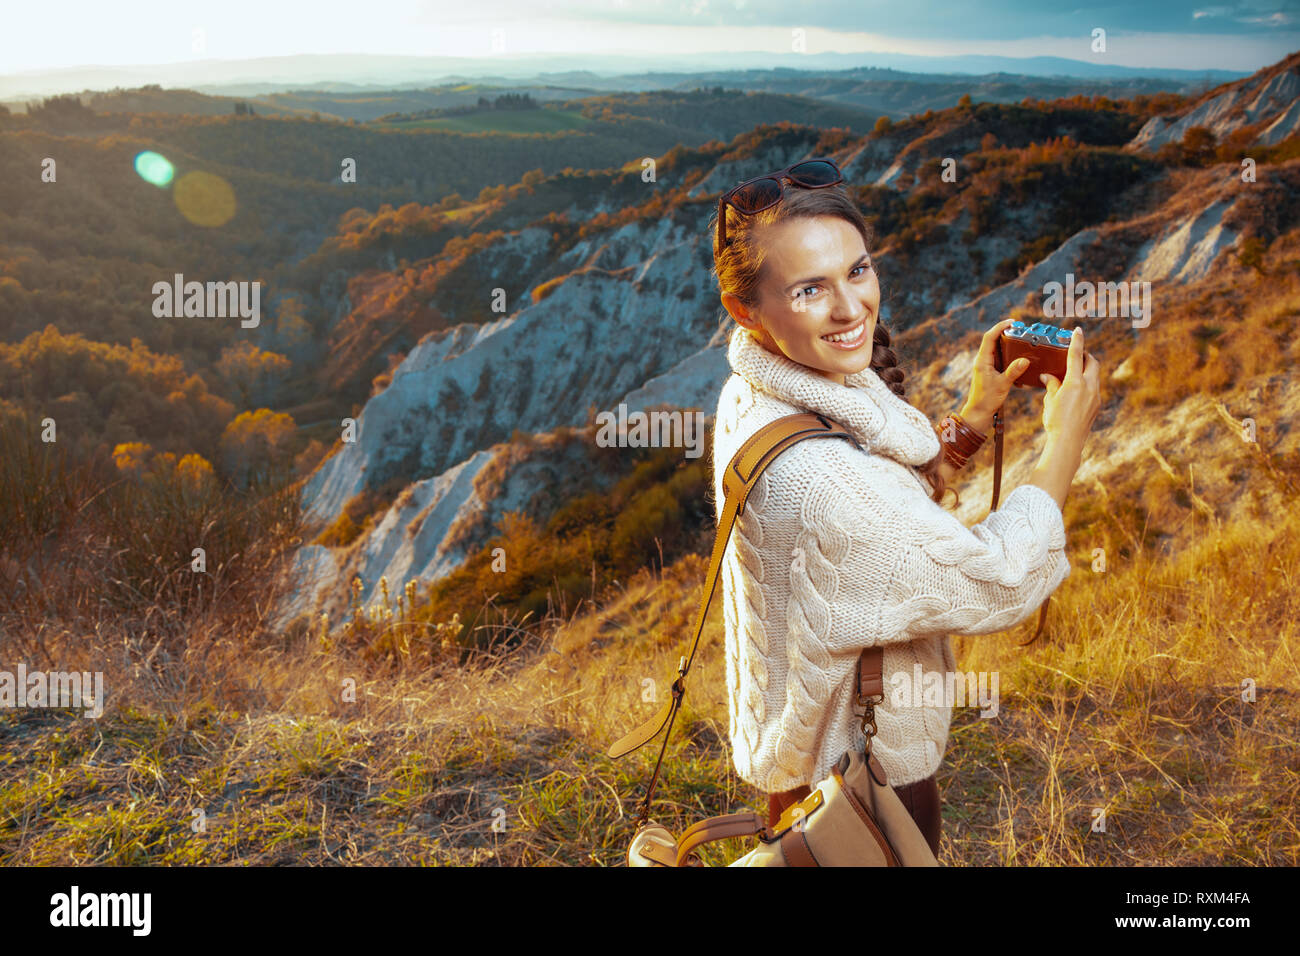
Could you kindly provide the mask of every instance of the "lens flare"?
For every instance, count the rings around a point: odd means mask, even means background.
[[[236,204],[234,190],[226,180],[214,174],[200,171],[186,173],[177,181],[173,191],[173,199],[178,209],[187,220],[196,225],[218,228],[228,222],[235,214]]]
[[[161,188],[170,184],[174,174],[173,165],[164,157],[157,152],[149,151],[143,151],[135,157],[134,165],[137,172],[145,181]]]

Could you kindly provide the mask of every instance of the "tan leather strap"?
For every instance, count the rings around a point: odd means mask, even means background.
[[[761,428],[738,449],[723,474],[724,507],[716,531],[708,575],[689,654],[680,659],[677,678],[672,682],[672,697],[657,714],[614,743],[608,751],[610,757],[617,758],[642,746],[667,727],[666,733],[637,825],[649,819],[649,808],[674,720],[684,694],[684,682],[696,653],[708,611],[716,591],[725,550],[738,515],[744,506],[750,491],[766,467],[789,446],[806,438],[833,437],[846,439],[861,447],[852,433],[842,425],[816,413],[804,412],[783,417]]]
[[[751,811],[709,818],[690,827],[682,835],[678,843],[677,866],[682,866],[696,847],[704,843],[731,837],[750,836],[761,833],[766,829],[766,825],[759,815]]]
[[[791,865],[818,866],[805,839],[799,831],[798,844],[792,842],[797,838],[790,838],[788,833],[804,830],[798,823],[801,818],[806,820],[824,804],[824,798],[821,790],[814,790],[801,803],[792,805],[774,826],[768,826],[757,813],[743,812],[709,818],[694,825],[684,832],[678,844],[679,849],[675,861],[677,866],[685,865],[694,849],[707,842],[735,837],[759,836],[765,843],[778,840],[788,859],[794,857],[802,861]],[[643,854],[663,861],[663,856],[655,857],[643,849]]]
[[[818,867],[819,865],[809,846],[802,828],[793,826],[780,837],[780,847],[788,865],[792,867]]]
[[[860,656],[857,675],[858,683],[858,694],[859,698],[883,696],[884,692],[882,672],[883,652],[883,647],[878,645],[864,648]]]

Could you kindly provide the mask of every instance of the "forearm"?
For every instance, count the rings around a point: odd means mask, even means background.
[[[1064,509],[1064,504],[1075,475],[1081,462],[1081,450],[1072,443],[1050,435],[1047,444],[1037,465],[1026,482],[1044,489],[1056,500],[1058,507]]]

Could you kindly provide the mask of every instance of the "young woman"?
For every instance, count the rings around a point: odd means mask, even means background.
[[[827,161],[813,160],[724,192],[713,222],[715,271],[725,311],[735,323],[727,351],[732,372],[719,397],[713,447],[715,504],[722,512],[722,470],[740,445],[766,423],[795,412],[816,411],[851,429],[861,448],[843,440],[801,441],[770,464],[752,492],[725,554],[722,573],[731,745],[738,775],[768,795],[772,823],[787,805],[803,798],[850,745],[861,752],[865,744],[850,687],[861,648],[882,644],[885,702],[876,706],[875,754],[937,856],[941,816],[936,776],[947,742],[951,706],[897,706],[891,677],[956,670],[949,635],[1001,632],[1031,616],[1069,574],[1062,508],[1100,402],[1098,362],[1084,352],[1081,330],[1073,335],[1064,382],[1046,375],[1043,420],[1048,442],[1030,481],[1014,489],[987,518],[969,529],[939,504],[962,456],[947,460],[935,426],[904,398],[903,373],[879,318],[880,288],[870,254],[870,227],[841,186],[839,171]],[[1009,319],[985,333],[961,418],[971,430],[984,434],[1024,366],[999,374],[993,366],[993,345]]]

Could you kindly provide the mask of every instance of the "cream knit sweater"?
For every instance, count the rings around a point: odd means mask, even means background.
[[[769,794],[822,780],[846,749],[864,747],[851,689],[861,647],[882,644],[886,703],[876,707],[878,733],[873,747],[893,786],[911,783],[934,774],[945,752],[952,707],[897,707],[891,699],[891,674],[956,670],[948,633],[981,634],[1002,631],[1030,617],[1070,573],[1062,513],[1052,496],[1035,485],[1019,485],[984,520],[968,528],[930,497],[931,488],[916,469],[940,451],[938,436],[924,414],[896,394],[869,368],[837,384],[800,364],[768,352],[743,328],[734,328],[727,353],[733,373],[722,388],[715,424],[713,452],[715,506],[722,513],[722,471],[740,445],[764,424],[797,411],[819,411],[853,431],[863,450],[840,438],[808,439],[788,448],[767,468],[752,491],[725,553],[721,581],[726,633],[729,733],[738,775]]]

